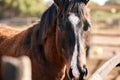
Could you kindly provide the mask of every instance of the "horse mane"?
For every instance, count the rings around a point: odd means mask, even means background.
[[[29,48],[29,53],[36,57],[36,58],[38,57],[39,59],[38,55],[42,55],[41,59],[42,58],[46,58],[43,56],[45,56],[44,52],[42,51],[44,51],[44,47],[43,45],[46,39],[51,33],[51,32],[54,33],[56,33],[53,31],[57,29],[54,28],[56,24],[57,10],[55,4],[52,4],[54,5],[50,5],[52,6],[48,8],[43,14],[40,21],[37,22],[30,26],[31,27],[23,31],[17,35],[16,36],[16,37],[20,36],[19,37],[21,36],[21,42],[19,42],[20,45],[23,44],[23,46],[27,46],[28,50]],[[35,54],[33,53],[38,53],[41,52],[40,54]],[[44,59],[43,59],[44,61],[46,60]]]
[[[52,5],[45,11],[41,17],[40,21],[38,21],[30,26],[30,28],[22,32],[25,32],[26,36],[25,38],[27,38],[23,41],[26,41],[24,43],[30,44],[30,42],[36,43],[35,42],[37,43],[35,44],[43,44],[43,43],[45,39],[49,34],[50,30],[50,28],[55,26],[56,20],[56,16],[57,12],[55,4]],[[32,40],[32,41],[29,40],[33,39]],[[38,41],[39,39],[39,43]]]
[[[14,52],[12,53],[17,53],[19,55],[20,50],[19,52],[18,50],[23,47],[24,47],[30,51],[29,53],[33,53],[32,54],[41,52],[43,51],[39,51],[38,47],[39,48],[43,48],[43,42],[44,42],[46,37],[48,37],[51,32],[54,33],[56,33],[53,30],[56,24],[55,25],[56,21],[56,17],[57,13],[56,5],[54,4],[50,6],[43,14],[40,21],[36,21],[38,22],[32,24],[32,25],[29,26],[31,27],[22,31],[18,31],[18,32],[12,28],[10,28],[10,27],[6,29],[5,27],[0,27],[0,38],[1,43],[0,44],[3,45],[11,43],[12,45],[11,41],[12,42],[18,46],[15,46],[15,48],[16,50],[19,46],[19,49],[15,51],[17,51],[18,52]],[[10,34],[11,35],[5,34],[8,33],[9,30]],[[11,37],[8,38],[8,36],[9,36]],[[3,30],[7,30],[5,31],[3,31]],[[1,33],[1,29],[2,31]],[[7,37],[5,37],[6,35]],[[39,49],[41,50],[43,49]],[[36,55],[38,55],[37,53]]]
[[[56,19],[57,15],[57,12],[56,5],[54,4],[50,6],[43,14],[41,18],[40,24],[38,28],[39,30],[39,34],[41,37],[40,36],[41,40],[40,38],[42,44],[43,41],[44,43],[45,38],[49,35],[50,29],[50,28],[55,26],[56,25],[56,21],[57,17]]]

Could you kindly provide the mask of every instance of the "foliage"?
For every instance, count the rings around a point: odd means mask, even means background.
[[[105,11],[91,11],[91,15],[92,17],[91,18],[97,21],[102,21],[108,19],[116,19],[120,17],[120,12],[114,13],[109,12]]]
[[[14,12],[15,15],[20,15],[21,16],[25,15],[30,16],[28,15],[33,16],[40,15],[40,11],[41,12],[46,8],[44,7],[48,4],[43,1],[45,0],[0,0],[0,13],[4,13],[3,14],[6,12]]]
[[[109,0],[105,3],[108,4],[120,4],[120,0]]]

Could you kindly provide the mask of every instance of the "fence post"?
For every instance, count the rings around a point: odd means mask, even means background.
[[[16,58],[5,56],[3,56],[2,59],[2,76],[3,80],[31,80],[31,63],[30,59],[26,56],[21,56],[23,57]]]

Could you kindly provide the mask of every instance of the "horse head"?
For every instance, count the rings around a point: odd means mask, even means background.
[[[66,62],[67,66],[67,70],[68,74],[70,73],[69,77],[72,78],[76,79],[83,80],[84,76],[87,75],[86,61],[85,44],[85,37],[84,39],[85,33],[88,29],[90,25],[90,24],[86,7],[86,3],[87,4],[89,0],[54,0],[55,3],[57,7],[57,18],[56,25],[57,23],[56,32],[56,45],[58,46],[57,49],[58,53],[63,56]],[[71,70],[70,68],[71,66]],[[72,71],[69,71],[70,70]]]

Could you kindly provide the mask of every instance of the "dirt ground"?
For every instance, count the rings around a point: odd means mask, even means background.
[[[105,62],[106,60],[90,59],[87,59],[88,70],[88,74],[87,78],[89,78],[99,67],[100,69],[100,65],[101,67]],[[104,80],[120,80],[120,67],[117,67],[115,68],[106,76]]]

